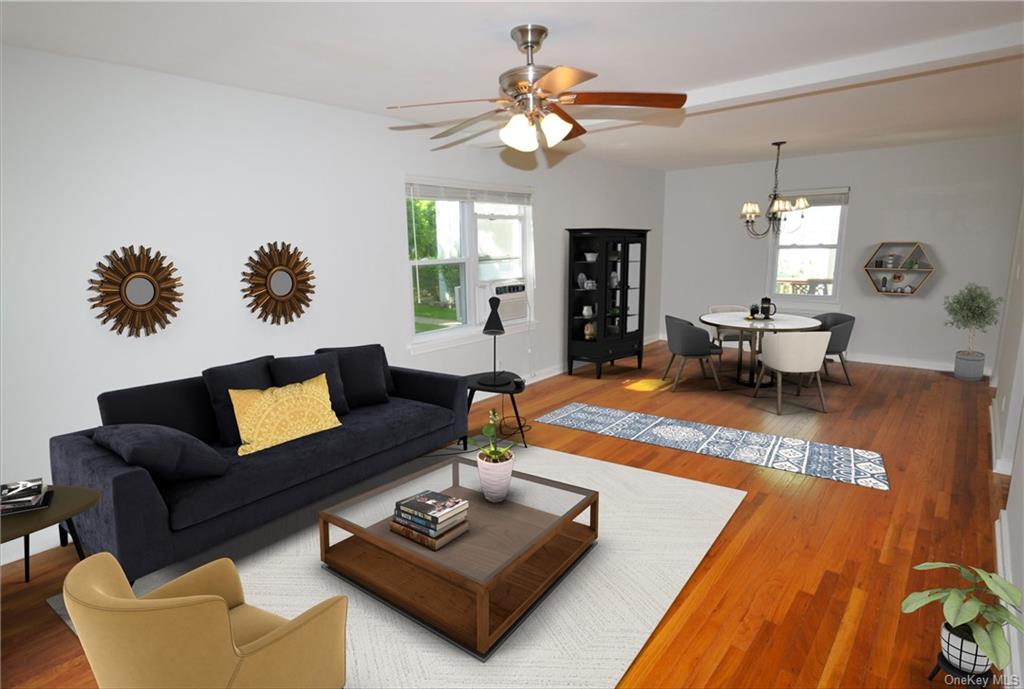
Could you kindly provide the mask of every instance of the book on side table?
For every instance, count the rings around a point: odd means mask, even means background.
[[[396,502],[394,516],[389,526],[391,531],[436,551],[468,530],[468,500],[432,491],[423,491],[411,497]]]
[[[52,494],[41,477],[9,483],[0,484],[0,515],[7,515],[47,508],[52,498]]]

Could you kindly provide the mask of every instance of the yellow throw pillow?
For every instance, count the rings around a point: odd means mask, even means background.
[[[325,373],[299,383],[264,389],[228,389],[242,442],[237,451],[240,456],[260,451],[311,434],[342,426],[332,409]]]

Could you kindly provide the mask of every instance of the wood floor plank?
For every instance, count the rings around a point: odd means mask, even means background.
[[[986,382],[962,383],[947,373],[855,363],[849,365],[854,384],[824,383],[829,414],[818,413],[813,388],[805,388],[799,398],[786,398],[783,417],[775,415],[773,394],[753,401],[750,390],[732,381],[735,351],[725,353],[722,393],[694,366],[674,394],[666,387],[645,392],[627,389],[638,380],[659,380],[669,357],[663,342],[647,347],[643,369],[626,366],[607,367],[599,382],[590,366],[531,385],[516,400],[531,426],[529,444],[747,491],[747,496],[620,681],[620,687],[859,687],[864,686],[929,687],[926,677],[934,662],[942,613],[936,608],[902,616],[898,603],[908,591],[948,583],[945,572],[912,572],[910,566],[924,560],[960,560],[991,569],[995,566],[993,522],[1007,498],[1008,478],[991,474],[987,410],[993,391]],[[535,422],[540,415],[574,401],[876,450],[883,454],[892,490],[880,491]],[[20,561],[2,567],[2,671],[4,687],[95,687],[77,639],[49,609],[44,599],[59,592],[64,574],[77,561],[72,547],[33,556],[33,582],[22,584]],[[498,399],[477,401],[470,415],[471,430],[477,431]]]

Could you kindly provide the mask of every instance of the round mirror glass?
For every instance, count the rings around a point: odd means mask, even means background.
[[[156,295],[156,286],[149,278],[137,275],[129,278],[123,289],[125,299],[133,306],[138,307],[142,307],[151,303]]]
[[[293,278],[289,272],[283,269],[276,269],[271,274],[269,280],[269,288],[273,296],[281,298],[288,296],[292,291],[294,284]]]

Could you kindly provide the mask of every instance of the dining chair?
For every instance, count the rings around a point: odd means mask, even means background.
[[[705,363],[710,367],[717,389],[721,390],[717,369],[711,360],[711,356],[720,356],[722,347],[712,344],[710,334],[702,328],[694,326],[692,322],[679,318],[666,315],[665,319],[668,344],[671,356],[662,379],[666,379],[676,355],[682,356],[671,390],[675,391],[678,385],[682,371],[688,358],[696,358],[700,363],[702,374],[706,379],[707,375]]]
[[[829,361],[827,357],[831,355],[838,355],[848,385],[852,386],[852,381],[849,374],[845,357],[845,353],[848,347],[855,321],[854,316],[837,312],[827,312],[814,317],[822,322],[821,331],[828,331],[831,335],[822,363],[827,379],[829,378],[828,367]]]
[[[760,360],[762,367],[758,373],[753,396],[757,398],[764,372],[774,373],[774,381],[776,388],[776,413],[782,415],[782,396],[783,374],[789,373],[798,375],[796,395],[800,395],[802,375],[813,374],[817,383],[822,412],[827,413],[820,375],[820,371],[831,334],[823,330],[813,332],[795,332],[765,333],[761,340],[761,349]]]
[[[753,343],[753,337],[752,333],[746,333],[742,331],[733,329],[716,327],[716,332],[715,343],[720,347],[726,342],[737,342],[739,346],[739,355],[742,360],[743,354],[743,342]],[[727,304],[720,305],[711,305],[709,308],[709,313],[738,312],[749,313],[749,307],[741,305]],[[719,358],[721,364],[721,352]]]

